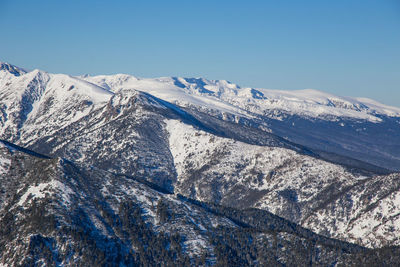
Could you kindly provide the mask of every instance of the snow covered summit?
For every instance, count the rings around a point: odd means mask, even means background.
[[[165,100],[181,105],[195,105],[207,108],[250,117],[254,114],[262,115],[272,110],[278,110],[290,114],[296,114],[315,118],[328,117],[346,117],[358,119],[364,119],[375,122],[381,121],[378,115],[395,116],[400,118],[400,108],[388,106],[366,98],[361,98],[341,97],[320,91],[311,89],[292,91],[276,90],[256,88],[242,88],[237,85],[224,80],[210,80],[199,78],[161,77],[162,78],[142,79],[127,75],[118,74],[116,75],[87,76],[82,78],[98,85],[109,89],[115,92],[123,88],[130,88],[146,92]]]
[[[341,97],[313,89],[290,91],[241,87],[226,80],[209,80],[202,78],[163,77],[157,78],[140,78],[125,74],[89,76],[71,76],[63,74],[53,74],[38,70],[27,71],[7,63],[1,63],[0,74],[0,133],[11,141],[22,140],[29,142],[40,136],[49,135],[57,129],[78,121],[109,102],[113,95],[123,91],[126,96],[132,95],[139,91],[146,93],[181,107],[206,114],[232,122],[247,125],[272,133],[296,143],[319,150],[347,156],[389,169],[400,170],[400,130],[400,108],[388,106],[366,98]]]

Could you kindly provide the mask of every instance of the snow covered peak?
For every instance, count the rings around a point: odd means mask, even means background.
[[[130,75],[125,74],[105,75],[91,76],[87,74],[85,75],[75,77],[89,82],[90,82],[99,86],[109,91],[114,90],[112,91],[116,91],[120,89],[125,89],[125,87],[129,86],[129,84],[133,83],[139,79],[135,77]]]
[[[0,72],[6,72],[11,74],[15,76],[19,76],[25,74],[26,72],[26,70],[17,67],[11,64],[4,62],[0,62]]]
[[[278,112],[293,115],[305,116],[315,118],[333,119],[337,117],[343,117],[367,120],[374,122],[382,121],[379,115],[400,117],[400,108],[387,106],[372,100],[363,98],[340,97],[314,89],[308,89],[291,91],[256,88],[244,88],[224,80],[210,80],[198,78],[166,77],[147,79],[118,74],[114,75],[87,77],[81,77],[84,79],[115,92],[122,89],[133,89],[146,92],[167,101],[184,106],[193,106],[249,117],[274,113],[274,118],[281,119],[275,114]]]
[[[96,103],[102,103],[108,101],[113,94],[113,93],[108,90],[107,89],[97,85],[78,78],[63,74],[51,74],[50,76],[51,78],[48,85],[53,90],[57,90],[57,94],[60,96],[69,97],[72,95],[81,95],[82,97],[86,97],[92,101]]]
[[[42,76],[47,78],[48,82],[58,95],[62,97],[77,93],[93,103],[102,103],[109,100],[113,93],[123,90],[136,90],[148,93],[166,101],[183,106],[196,106],[203,110],[210,110],[250,118],[265,116],[281,120],[288,115],[296,115],[304,117],[318,118],[336,121],[338,117],[358,119],[374,122],[382,121],[381,116],[400,117],[400,108],[384,105],[373,100],[362,98],[341,97],[313,89],[308,89],[291,91],[256,88],[243,88],[226,80],[209,80],[202,78],[165,77],[155,78],[139,78],[125,74],[91,76],[87,75],[73,77],[61,74],[50,74],[37,70],[32,71],[27,73],[18,68],[6,63],[1,63],[1,70],[11,71],[16,74],[0,78],[0,86],[3,88],[16,80],[27,83],[35,77]],[[16,86],[20,88],[25,88],[26,86]],[[27,74],[20,76],[20,73]]]
[[[4,76],[0,76],[0,133],[8,140],[13,141],[18,139],[27,141],[32,140],[45,133],[51,132],[60,127],[65,126],[80,119],[109,101],[113,93],[99,86],[78,78],[62,74],[51,74],[37,69],[19,76],[17,75],[11,75],[3,72]],[[21,132],[19,129],[25,129]]]

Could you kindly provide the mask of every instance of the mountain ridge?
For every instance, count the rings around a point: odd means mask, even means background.
[[[271,100],[265,91],[249,88],[241,88],[226,81],[210,81],[200,78],[176,78],[142,79],[126,75],[83,77],[47,73],[36,70],[17,76],[6,70],[0,70],[0,138],[53,158],[62,158],[84,167],[97,169],[122,180],[134,177],[143,184],[156,188],[159,192],[179,194],[190,199],[243,209],[256,208],[272,213],[325,236],[373,248],[400,244],[397,237],[400,232],[398,199],[400,160],[398,146],[400,138],[400,119],[371,111],[357,102],[326,102],[323,106],[349,114],[359,114],[355,117],[329,115],[309,117],[301,113],[290,114],[278,109],[264,110],[258,103]],[[283,97],[276,103],[288,103],[290,94]],[[300,105],[314,105],[318,98]],[[306,91],[302,94],[322,94],[317,91]],[[33,190],[41,190],[50,185],[46,184]]]
[[[324,199],[323,195],[336,190],[347,190],[346,186],[353,183],[352,179],[365,175],[372,177],[376,174],[365,174],[321,161],[315,154],[313,160],[304,153],[302,148],[260,130],[249,128],[230,122],[218,120],[205,114],[194,120],[177,106],[159,100],[153,96],[136,91],[128,90],[115,93],[108,103],[69,125],[51,132],[50,136],[37,139],[35,143],[29,144],[30,148],[44,154],[67,158],[78,162],[103,168],[114,173],[139,177],[167,190],[181,193],[186,192],[193,198],[229,205],[238,199],[239,193],[243,208],[257,206],[298,222],[311,211],[303,208],[303,212],[294,211],[303,205],[300,201],[300,196],[307,193],[308,189],[299,187],[296,191],[288,178],[298,172],[310,177],[315,185],[319,184],[317,173],[325,172],[324,166],[333,171],[333,175],[326,175],[327,179],[321,186],[326,187],[326,193],[322,189],[321,194],[312,193],[312,198],[319,199],[317,203]],[[185,145],[189,149],[205,137],[207,139],[196,150],[200,157],[195,156],[188,150],[188,157],[183,161],[189,164],[196,163],[183,173],[179,171],[180,166],[173,148],[177,144]],[[321,229],[322,221],[314,221],[314,216],[311,216],[313,230]],[[218,172],[223,169],[218,164],[222,158],[227,165],[227,173],[223,174]],[[280,188],[269,193],[262,187],[271,182],[271,186]],[[170,140],[175,133],[185,133],[188,138],[178,137],[176,142]],[[201,179],[194,183],[191,177],[197,173],[201,174]],[[364,245],[381,246],[373,242],[374,236],[370,241],[366,239]],[[269,154],[276,154],[277,163],[268,159]],[[207,185],[206,195],[197,186]],[[322,166],[316,173],[310,166]],[[345,181],[337,180],[334,176],[345,176]],[[249,191],[234,191],[241,188],[254,188]],[[235,177],[243,176],[244,180],[235,181]],[[298,166],[301,161],[305,161],[304,168]],[[326,235],[334,234],[333,230],[327,230]],[[229,155],[239,154],[231,161]],[[278,173],[282,178],[273,182]],[[168,127],[169,121],[175,121],[172,127]],[[250,153],[255,148],[262,153]],[[346,231],[341,238],[347,240]],[[226,186],[229,190],[218,191]],[[253,194],[259,195],[258,200],[254,198]],[[295,175],[296,179],[300,179],[300,175]],[[201,126],[198,121],[208,126]],[[394,235],[392,242],[397,242]],[[194,162],[197,157],[199,164]],[[184,130],[179,130],[182,124]],[[208,162],[216,158],[215,162]],[[350,241],[357,241],[352,237]],[[212,171],[210,176],[208,170]]]
[[[264,211],[250,210],[243,211],[188,199],[182,196],[167,195],[137,181],[132,177],[122,178],[98,169],[89,168],[59,159],[50,159],[34,156],[34,152],[26,154],[24,149],[12,144],[13,148],[0,146],[0,163],[5,157],[15,162],[14,169],[8,169],[10,181],[18,181],[17,184],[1,183],[0,198],[7,197],[0,203],[0,263],[6,265],[22,264],[27,265],[136,265],[144,265],[162,261],[167,265],[227,265],[234,266],[275,264],[273,265],[314,264],[326,265],[337,264],[392,264],[400,257],[395,248],[391,248],[374,250],[317,235],[297,225]],[[13,180],[21,170],[26,174],[22,180]],[[35,164],[40,164],[42,169],[35,172]],[[264,218],[261,224],[256,218]],[[3,188],[9,192],[8,197],[4,192]],[[255,243],[248,240],[258,240]]]
[[[53,87],[64,87],[65,92],[61,93],[58,89],[57,94],[65,95],[65,100],[55,95],[43,99],[50,103],[54,98],[59,102],[67,102],[71,99],[71,107],[64,116],[74,117],[78,119],[111,98],[112,94],[120,90],[133,90],[146,92],[163,100],[197,112],[203,112],[221,119],[243,124],[251,123],[252,127],[271,132],[292,142],[326,153],[331,153],[355,159],[393,171],[400,171],[400,146],[395,144],[400,143],[399,127],[400,123],[400,109],[384,105],[371,100],[360,102],[358,98],[341,98],[315,90],[285,91],[261,89],[247,88],[242,88],[232,83],[222,80],[208,80],[201,78],[189,78],[167,77],[149,79],[139,78],[124,74],[92,76],[68,76],[47,74],[43,71],[44,76],[52,75]],[[2,79],[1,87],[24,88],[24,83],[21,84],[21,76],[10,75]],[[4,111],[4,102],[0,116],[7,114],[13,114],[12,110]],[[0,95],[4,99],[10,98],[9,91]],[[29,112],[29,104],[22,102],[22,106]],[[9,134],[16,136],[16,130],[11,130]],[[15,102],[20,96],[15,96],[11,102]],[[54,113],[64,113],[55,109]],[[0,118],[0,122],[5,122],[5,118]],[[6,127],[2,127],[3,131],[9,131]],[[42,73],[34,69],[33,73]],[[59,119],[56,124],[63,124]],[[2,70],[3,75],[9,72]],[[46,103],[36,105],[46,106]],[[22,121],[29,119],[21,117]]]

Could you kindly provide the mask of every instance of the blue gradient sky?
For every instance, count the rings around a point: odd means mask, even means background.
[[[400,0],[278,1],[205,1],[56,1],[0,0],[0,61],[4,61],[23,67],[70,74],[101,74],[126,73],[144,77],[166,76],[203,77],[211,79],[225,79],[243,86],[283,89],[296,89],[313,88],[345,96],[362,96],[372,98],[387,104],[400,106]]]

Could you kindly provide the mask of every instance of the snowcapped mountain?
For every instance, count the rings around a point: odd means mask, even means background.
[[[394,171],[400,171],[400,108],[390,107],[365,98],[340,97],[314,90],[285,91],[249,88],[243,88],[226,81],[215,81],[198,78],[167,78],[144,79],[122,74],[103,76],[83,76],[75,77],[59,74],[50,74],[36,70],[21,76],[25,71],[9,64],[2,63],[0,73],[1,89],[0,123],[5,123],[5,114],[12,114],[6,125],[2,127],[2,131],[8,134],[7,138],[15,137],[22,123],[33,124],[32,130],[42,129],[40,132],[29,132],[21,133],[24,140],[40,135],[45,131],[51,131],[49,124],[36,121],[35,117],[50,119],[55,119],[51,114],[60,114],[53,123],[57,125],[65,125],[72,120],[77,120],[110,99],[113,93],[132,89],[150,94],[173,104],[199,112],[206,113],[220,119],[237,123],[270,132],[296,143],[318,151],[336,154],[359,160]],[[47,117],[41,114],[52,100],[59,104],[50,106],[62,109],[46,112]],[[40,88],[49,87],[45,95],[41,95]],[[29,86],[37,88],[38,92],[29,92]],[[29,114],[30,118],[24,118],[23,114]],[[11,117],[20,117],[19,122]],[[32,99],[26,97],[33,94]],[[41,85],[34,85],[40,81]],[[15,112],[22,112],[21,116]]]
[[[242,88],[237,85],[224,80],[208,80],[200,78],[188,78],[166,77],[151,79],[142,79],[127,75],[119,74],[107,76],[81,76],[86,80],[115,92],[121,89],[133,89],[146,92],[164,100],[183,106],[196,105],[211,109],[228,112],[228,113],[245,115],[252,119],[254,114],[263,115],[270,110],[277,110],[282,112],[316,118],[323,117],[330,120],[336,117],[345,117],[357,119],[363,119],[374,122],[382,121],[377,115],[382,115],[394,117],[400,117],[400,108],[387,106],[366,98],[339,97],[334,95],[311,89],[292,91],[275,90],[248,88]]]
[[[2,192],[14,190],[12,194],[2,195],[2,203],[13,202],[6,209],[32,204],[30,195],[43,199],[47,192],[63,202],[52,210],[54,214],[60,213],[63,222],[74,225],[67,213],[81,206],[89,207],[83,212],[90,229],[97,229],[93,240],[110,240],[117,231],[110,220],[115,220],[116,207],[124,197],[139,206],[157,233],[157,210],[142,197],[150,194],[153,202],[163,198],[173,212],[185,211],[179,224],[167,226],[162,232],[171,233],[180,227],[184,229],[185,252],[191,262],[201,254],[195,246],[206,249],[209,264],[217,259],[215,246],[209,235],[219,231],[204,225],[215,225],[196,215],[208,217],[211,207],[204,209],[206,202],[225,210],[221,224],[231,229],[238,227],[237,221],[258,228],[271,213],[287,219],[280,222],[286,225],[291,221],[322,235],[372,248],[400,245],[399,199],[400,175],[393,171],[400,170],[400,109],[383,105],[371,100],[339,97],[313,90],[289,91],[243,88],[226,81],[211,81],[203,79],[171,78],[143,79],[121,74],[109,76],[83,76],[75,77],[36,70],[28,72],[9,64],[2,64],[0,71],[0,139],[8,141],[3,149],[6,156],[0,162],[0,178],[8,181]],[[45,172],[50,177],[34,183],[19,181],[30,185],[20,192],[14,181],[23,173],[52,168],[40,165],[54,161],[53,173]],[[34,163],[21,163],[22,168],[10,176],[10,168],[19,162],[5,148],[15,147],[11,142],[41,154],[24,153],[35,159]],[[232,215],[244,212],[249,208],[257,208],[255,220],[250,222],[244,214],[238,219]],[[320,260],[347,261],[328,251]],[[113,245],[125,248],[128,241],[121,239],[119,235]],[[38,242],[62,244],[68,241],[55,239]],[[99,216],[97,202],[105,204],[107,208]],[[228,207],[243,209],[225,217]],[[203,220],[200,226],[187,226],[186,222]],[[59,255],[70,253],[63,248]],[[55,231],[41,236],[54,236]],[[12,208],[16,215],[19,208]]]
[[[100,87],[70,76],[61,74],[50,74],[42,71],[36,70],[21,75],[22,72],[16,67],[10,67],[7,69],[0,69],[0,100],[0,132],[2,137],[7,140],[28,143],[39,136],[49,135],[54,127],[63,127],[70,123],[78,120],[88,114],[102,104],[106,103],[112,94]]]
[[[182,107],[186,107],[210,114],[219,118],[242,124],[250,124],[261,129],[272,132],[293,142],[321,151],[330,152],[357,159],[392,170],[400,171],[400,108],[387,106],[366,98],[340,97],[312,89],[293,91],[272,90],[249,88],[242,88],[235,84],[222,80],[208,80],[200,78],[168,78],[142,79],[126,75],[112,75],[110,76],[85,76],[84,79],[115,92],[124,89],[133,89],[145,92]]]

